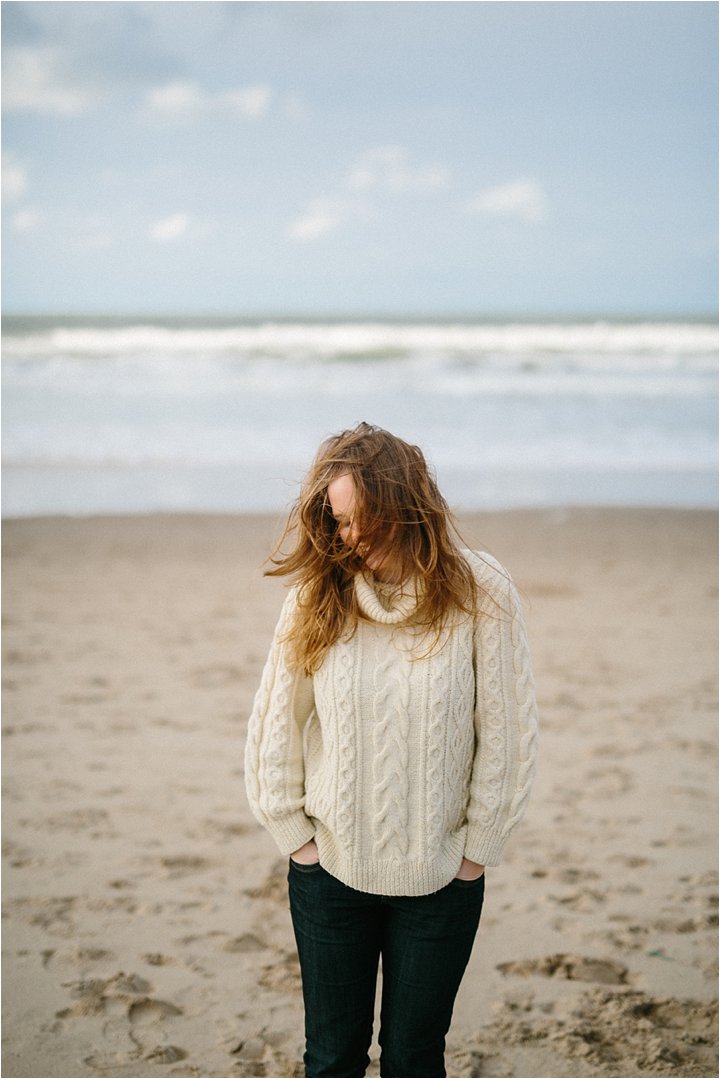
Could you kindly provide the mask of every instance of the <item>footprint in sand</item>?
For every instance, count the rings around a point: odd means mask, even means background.
[[[174,964],[177,961],[173,958],[159,953],[145,953],[142,958],[151,966],[161,966]]]
[[[44,864],[44,859],[27,847],[24,847],[10,840],[3,841],[2,854],[3,858],[7,860],[12,868],[28,868],[40,866]]]
[[[498,1056],[498,1046],[525,1048],[535,1043],[552,1053],[557,1075],[613,1075],[704,1076],[717,1074],[716,1040],[717,1004],[690,1000],[658,1000],[640,991],[593,988],[584,992],[557,1016],[550,1013],[519,1013],[504,1001],[495,1021],[479,1031],[474,1049],[482,1059],[483,1075],[507,1075],[507,1071],[491,1069],[503,1063]]]
[[[132,1026],[146,1026],[150,1024],[155,1024],[165,1019],[182,1015],[182,1010],[171,1003],[165,1001],[147,997],[143,997],[130,1004],[128,1011],[128,1017]]]
[[[104,1070],[119,1064],[126,1065],[139,1057],[161,1064],[169,1064],[185,1059],[188,1053],[176,1045],[166,1043],[162,1036],[164,1023],[183,1015],[183,1010],[170,1002],[149,996],[154,987],[140,975],[121,972],[108,979],[88,979],[70,983],[65,986],[76,1003],[55,1013],[59,1021],[102,1015],[124,1018],[126,1033],[138,1052],[132,1051],[129,1056],[110,1060],[96,1056],[87,1058],[86,1063]]]
[[[594,870],[590,869],[575,867],[567,867],[559,870],[557,874],[557,879],[563,883],[570,884],[581,883],[587,881],[594,881],[600,879],[601,874]]]
[[[263,1030],[243,1039],[230,1052],[234,1058],[233,1075],[240,1077],[271,1077],[275,1076],[298,1077],[304,1074],[303,1066],[298,1060],[292,1061],[279,1049],[272,1044],[273,1039]]]
[[[100,962],[106,963],[116,958],[113,952],[100,948],[83,948],[78,946],[70,950],[58,951],[54,949],[46,949],[41,954],[44,967],[60,967],[73,968],[82,967]]]
[[[169,877],[174,878],[185,876],[193,873],[205,871],[212,866],[212,862],[205,858],[199,856],[187,855],[179,855],[181,856],[164,857],[160,859],[160,863],[167,872]]]
[[[160,1046],[155,1048],[145,1055],[144,1059],[156,1063],[164,1064],[173,1063],[187,1058],[188,1054],[185,1050],[175,1046],[170,1045],[168,1046]]]
[[[82,1015],[97,1014],[106,1011],[109,1005],[120,1002],[123,1006],[131,1025],[152,1022],[169,1017],[182,1015],[182,1010],[173,1004],[148,996],[153,990],[152,984],[139,975],[120,972],[107,979],[92,978],[63,984],[76,1003],[70,1007],[56,1013],[58,1018],[70,1018]]]
[[[59,1010],[55,1014],[57,1019],[71,1019],[100,1014],[104,1012],[106,1008],[107,999],[105,995],[105,988],[106,984],[103,980],[95,979],[88,979],[80,982],[65,984],[72,997],[77,998],[75,1003],[67,1008]]]
[[[593,889],[582,889],[570,895],[562,896],[548,895],[548,900],[561,906],[566,909],[578,911],[593,911],[598,904],[606,902],[607,897],[606,893]]]
[[[265,950],[269,947],[266,943],[251,933],[245,933],[238,937],[227,941],[223,946],[223,950],[232,953],[242,953],[255,952]]]
[[[677,920],[667,919],[661,919],[651,924],[653,929],[660,932],[684,934],[700,932],[704,930],[717,928],[718,924],[718,914],[714,912]]]
[[[619,864],[628,869],[645,868],[654,864],[654,861],[642,856],[617,854],[612,856],[610,860]]]
[[[503,974],[510,974],[526,976],[537,974],[547,977],[562,979],[601,983],[609,985],[623,985],[628,983],[628,969],[617,962],[560,953],[554,955],[538,958],[506,962],[497,965],[497,969]]]
[[[601,931],[597,935],[602,941],[624,952],[638,951],[645,948],[650,931],[649,927],[632,923],[625,926]]]
[[[284,992],[295,995],[301,991],[301,977],[299,963],[296,955],[276,953],[276,957],[272,963],[264,968],[259,978],[259,984],[268,989]]]
[[[250,898],[268,900],[285,904],[287,900],[287,874],[288,870],[286,861],[277,861],[263,882],[257,887],[244,890],[244,894]]]
[[[601,874],[594,870],[577,867],[568,867],[557,869],[549,868],[543,865],[532,870],[530,875],[534,878],[545,879],[543,878],[551,877],[564,884],[577,884],[589,881],[595,881],[601,879]]]
[[[33,897],[18,899],[8,903],[8,914],[17,916],[32,926],[37,926],[54,935],[65,937],[75,937],[77,933],[77,928],[72,916],[79,898],[70,897],[37,898]]]

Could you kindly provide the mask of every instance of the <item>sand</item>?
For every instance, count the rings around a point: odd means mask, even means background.
[[[282,583],[262,579],[259,569],[280,521],[269,517],[143,516],[122,518],[14,520],[4,524],[4,1076],[301,1076],[302,1006],[286,897],[286,863],[250,815],[243,789],[244,728],[283,593]],[[507,563],[525,598],[543,728],[539,774],[530,809],[501,867],[488,871],[486,908],[447,1044],[450,1076],[715,1076],[717,959],[716,786],[716,524],[714,513],[639,510],[562,510],[465,516],[465,535]]]

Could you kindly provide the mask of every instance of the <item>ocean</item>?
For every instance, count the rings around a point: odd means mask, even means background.
[[[588,505],[717,506],[717,325],[713,322],[490,322],[467,320],[335,320],[196,318],[67,318],[7,316],[3,322],[3,515],[284,511],[297,495],[303,474],[322,438],[365,419],[422,446],[451,505],[459,510]]]

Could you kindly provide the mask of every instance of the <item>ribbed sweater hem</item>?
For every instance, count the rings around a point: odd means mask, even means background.
[[[434,860],[420,861],[397,858],[352,858],[338,847],[333,835],[319,822],[315,836],[322,867],[333,876],[353,889],[371,894],[391,896],[416,896],[427,895],[442,889],[456,876],[463,857],[464,836],[460,834],[450,836],[445,847]]]

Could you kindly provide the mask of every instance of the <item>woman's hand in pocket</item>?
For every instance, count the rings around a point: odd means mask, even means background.
[[[290,854],[290,858],[298,864],[309,865],[316,864],[319,860],[319,853],[314,839],[311,840],[294,852]]]
[[[456,875],[456,879],[471,881],[478,879],[484,874],[485,866],[481,864],[470,861],[469,859],[464,858]]]

